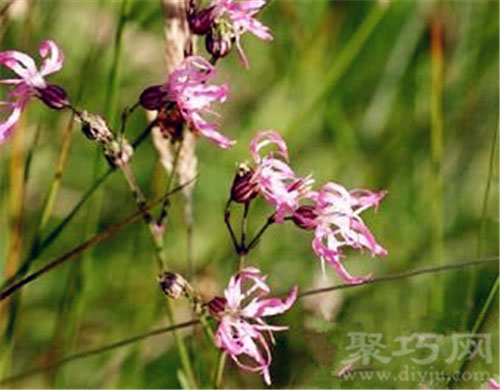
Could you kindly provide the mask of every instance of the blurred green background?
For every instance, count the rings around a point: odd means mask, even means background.
[[[499,42],[498,1],[364,1],[274,0],[259,16],[276,37],[270,44],[246,35],[242,42],[252,67],[246,72],[234,52],[218,64],[220,80],[230,82],[230,97],[220,109],[221,132],[239,141],[235,147],[225,152],[202,138],[198,141],[199,175],[194,196],[194,284],[207,298],[220,293],[238,264],[222,216],[237,163],[249,160],[248,142],[256,130],[271,128],[280,131],[288,143],[293,168],[301,175],[313,173],[317,183],[333,180],[349,188],[387,189],[388,195],[378,212],[366,211],[364,219],[390,255],[372,260],[368,253],[349,253],[346,265],[353,274],[389,275],[408,270],[498,256],[498,172]],[[271,321],[291,327],[277,336],[272,369],[273,387],[299,388],[444,388],[448,380],[403,376],[401,372],[442,372],[448,376],[462,369],[472,374],[452,384],[457,388],[480,388],[486,374],[498,378],[498,293],[494,293],[481,322],[477,322],[498,276],[498,265],[472,267],[328,293],[302,300],[289,313]],[[143,222],[128,227],[74,261],[44,276],[23,290],[16,326],[10,338],[1,337],[3,378],[55,361],[74,352],[97,347],[166,325],[164,297],[157,285],[153,246]],[[160,1],[130,0],[125,19],[121,1],[32,0],[0,1],[0,50],[17,49],[35,55],[41,40],[54,38],[65,52],[65,67],[49,81],[63,85],[79,107],[111,117],[115,126],[124,107],[133,104],[144,87],[165,81],[163,22]],[[71,114],[47,110],[40,101],[31,102],[15,137],[2,146],[0,180],[0,268],[3,280],[29,253]],[[171,333],[102,353],[2,386],[6,387],[113,388],[177,388],[180,365]],[[269,281],[275,292],[283,292],[296,283],[303,290],[341,282],[329,268],[325,280],[311,248],[311,234],[288,224],[272,227],[246,261],[270,275]],[[76,246],[90,236],[135,211],[135,204],[120,173],[114,173],[31,268],[35,269]],[[368,365],[354,365],[373,377],[338,378],[335,374],[349,355],[350,333],[381,334],[385,357],[400,349],[397,337],[431,333],[443,336],[438,340],[439,355],[431,364],[419,365],[410,359],[429,355],[429,349],[384,363],[372,358]],[[53,212],[44,232],[51,231],[71,210],[106,165],[96,160],[96,145],[86,139],[75,124],[70,152]],[[181,196],[173,198],[166,242],[171,269],[187,274],[186,235]],[[477,332],[491,334],[492,362],[479,356],[462,366],[463,358],[447,363],[456,333],[468,334],[477,323]],[[133,168],[150,200],[161,176],[153,143],[149,139],[134,153]],[[201,330],[188,328],[186,334],[200,386],[211,387],[211,369],[216,355],[204,341]],[[264,386],[259,375],[244,373],[228,362],[223,383],[226,388]],[[255,232],[272,210],[260,199],[251,206],[250,229]],[[115,100],[112,70],[120,19],[123,26]],[[126,134],[133,140],[148,123],[140,110],[130,121]],[[177,321],[192,318],[186,305],[177,304]],[[0,308],[2,332],[10,314],[5,303]],[[31,156],[29,173],[23,189],[22,178],[26,157]],[[380,370],[390,373],[388,379],[376,376]]]

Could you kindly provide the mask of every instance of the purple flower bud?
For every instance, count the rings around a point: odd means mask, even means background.
[[[238,203],[247,203],[249,202],[258,195],[258,189],[256,183],[252,182],[252,178],[255,172],[245,164],[241,164],[236,174],[232,185],[231,192],[231,199]]]
[[[219,32],[214,29],[210,29],[212,30],[206,35],[205,43],[206,49],[215,59],[221,58],[227,55],[231,49],[232,45],[232,39],[228,34],[224,34]]]
[[[165,272],[158,276],[158,282],[164,293],[170,298],[177,299],[184,295],[186,295],[186,291],[188,287],[188,283],[180,274],[169,272]]]
[[[314,206],[307,205],[301,206],[293,213],[292,219],[295,224],[302,229],[307,230],[311,230],[315,229],[317,224],[316,221],[318,215],[315,210]]]
[[[199,11],[191,10],[188,13],[187,17],[191,32],[198,35],[204,35],[208,33],[212,27],[215,17],[213,11],[214,7],[212,6]]]
[[[219,297],[215,297],[208,303],[208,307],[210,312],[213,316],[217,316],[226,309],[227,301],[225,298]]]
[[[156,86],[151,86],[145,89],[140,95],[139,100],[140,105],[146,109],[151,110],[158,110],[164,106],[167,102],[167,93],[163,85],[154,85]]]
[[[53,109],[61,110],[69,106],[69,102],[68,97],[66,91],[62,88],[56,85],[52,84],[48,84],[46,88],[37,88],[37,92],[39,93],[39,98],[48,106]]]

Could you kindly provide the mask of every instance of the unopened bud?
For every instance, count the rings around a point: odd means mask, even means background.
[[[171,272],[165,272],[158,276],[158,282],[161,288],[166,295],[171,298],[176,299],[180,298],[181,296],[185,296],[189,287],[188,282],[179,274]]]
[[[210,312],[213,316],[217,316],[226,309],[227,301],[225,298],[219,297],[215,297],[208,303],[208,307]]]
[[[124,137],[120,137],[104,144],[104,154],[106,158],[110,165],[114,168],[123,166],[127,164],[130,160],[133,154],[133,148]]]
[[[101,116],[84,111],[75,117],[81,123],[82,127],[82,131],[87,138],[100,142],[104,144],[110,142],[113,138],[113,134],[105,121]]]
[[[213,24],[215,17],[213,11],[214,7],[213,6],[206,8],[199,11],[193,11],[189,12],[187,17],[190,29],[193,34],[202,35],[207,34],[210,30]]]
[[[69,106],[69,102],[68,97],[66,92],[63,88],[53,84],[49,84],[44,88],[37,88],[37,91],[41,100],[48,106],[53,109],[61,110]]]
[[[317,224],[316,220],[318,216],[315,210],[314,206],[307,205],[301,206],[293,213],[292,219],[295,224],[299,227],[305,230],[311,230],[315,229]]]
[[[139,98],[139,102],[141,106],[148,110],[158,110],[164,106],[167,102],[167,93],[166,89],[164,85],[154,85],[156,86],[151,86],[145,89],[141,94]]]
[[[231,200],[232,200],[238,203],[247,203],[249,202],[258,195],[258,191],[257,184],[252,181],[253,176],[254,172],[251,168],[244,164],[241,164],[234,178],[231,190]]]
[[[215,28],[212,28],[206,36],[205,42],[206,50],[216,59],[224,57],[228,54],[231,49],[232,45],[232,40],[229,34],[222,33]]]

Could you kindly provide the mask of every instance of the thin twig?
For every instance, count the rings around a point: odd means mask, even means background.
[[[464,262],[420,269],[403,273],[392,275],[383,276],[371,279],[358,284],[344,284],[318,289],[306,291],[300,294],[299,293],[299,298],[342,289],[364,286],[365,285],[402,279],[403,279],[424,274],[440,272],[448,270],[461,268],[490,263],[498,263],[499,258],[498,256],[492,257],[469,262]]]
[[[118,223],[112,225],[100,233],[96,234],[95,236],[81,244],[69,252],[51,262],[0,292],[0,301],[4,300],[16,291],[25,285],[38,278],[42,275],[62,264],[67,261],[75,258],[83,252],[105,239],[110,237],[126,226],[139,220],[143,215],[143,210],[139,210]],[[180,191],[185,186],[190,184],[191,181],[176,188],[169,193],[145,206],[145,209],[149,210],[150,208],[163,201],[165,196],[170,196],[174,193]]]

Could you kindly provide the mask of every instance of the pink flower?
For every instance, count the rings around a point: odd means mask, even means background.
[[[275,131],[269,130],[259,132],[253,137],[250,143],[250,151],[255,164],[255,169],[251,179],[257,190],[264,198],[276,208],[275,221],[279,223],[283,222],[286,215],[292,213],[299,207],[299,203],[302,198],[308,196],[314,181],[310,176],[303,178],[296,177],[295,172],[288,166],[288,152],[286,144],[282,137]],[[263,156],[261,156],[262,149],[270,145],[275,146],[278,150],[268,152]]]
[[[30,98],[35,96],[41,99],[50,107],[56,109],[61,109],[68,106],[67,96],[63,89],[55,85],[47,84],[44,77],[52,73],[58,72],[62,67],[64,59],[62,52],[55,42],[50,40],[46,40],[41,43],[39,47],[39,52],[43,61],[39,71],[33,58],[22,52],[11,50],[0,52],[0,64],[17,74],[18,78],[12,78],[0,80],[0,84],[4,84],[14,86],[8,93],[10,100],[6,101],[0,101],[0,112],[7,113],[6,119],[0,121],[0,143],[4,142],[11,133],[19,119],[21,114]]]
[[[487,383],[491,390],[500,390],[500,384],[495,381],[494,379],[489,379]]]
[[[248,61],[241,46],[240,39],[243,34],[248,31],[263,40],[272,40],[273,38],[268,27],[259,22],[254,16],[266,5],[267,1],[265,0],[244,0],[240,1],[232,0],[215,0],[213,4],[215,6],[214,11],[218,16],[218,18],[223,18],[226,14],[229,19],[232,30],[233,36],[235,40],[239,55],[244,63],[245,67],[249,67]]]
[[[245,32],[249,32],[263,40],[272,40],[273,38],[268,27],[264,25],[255,18],[256,14],[266,5],[267,0],[213,0],[210,6],[197,12],[193,10],[190,10],[188,17],[192,31],[198,34],[208,34],[207,47],[211,53],[217,57],[222,57],[227,54],[231,46],[231,41],[235,42],[239,54],[246,68],[250,67],[248,61],[241,46],[241,37]]]
[[[216,125],[207,121],[203,116],[207,114],[218,115],[209,108],[213,102],[225,102],[228,92],[228,85],[208,85],[208,81],[216,76],[216,70],[208,61],[199,56],[189,56],[182,63],[169,77],[166,86],[155,86],[147,88],[141,95],[140,102],[145,108],[158,110],[174,101],[184,120],[190,124],[192,130],[201,134],[223,148],[230,148],[235,142],[219,133],[216,129]]]
[[[301,228],[315,230],[315,236],[312,243],[313,251],[322,259],[322,266],[326,260],[347,283],[356,284],[363,282],[370,277],[354,277],[349,274],[341,262],[342,247],[347,246],[357,249],[367,248],[373,255],[382,256],[387,254],[386,250],[378,244],[370,231],[364,223],[359,214],[370,207],[378,208],[379,203],[385,195],[384,191],[376,192],[361,190],[348,191],[343,187],[334,183],[326,183],[319,192],[312,192],[308,195],[313,205],[300,206],[294,213],[292,219]]]
[[[220,320],[215,337],[217,346],[228,353],[238,366],[245,370],[261,373],[267,385],[271,384],[269,369],[272,359],[270,348],[267,340],[263,333],[267,333],[271,343],[275,343],[272,332],[289,329],[285,326],[274,326],[266,324],[262,317],[271,316],[285,312],[292,306],[297,297],[298,291],[297,287],[292,288],[285,299],[273,298],[265,298],[271,290],[266,283],[267,276],[261,276],[260,271],[252,267],[247,267],[232,277],[226,290],[224,298],[214,298],[209,304],[210,312]],[[245,354],[249,359],[250,363],[243,363],[240,358]]]

